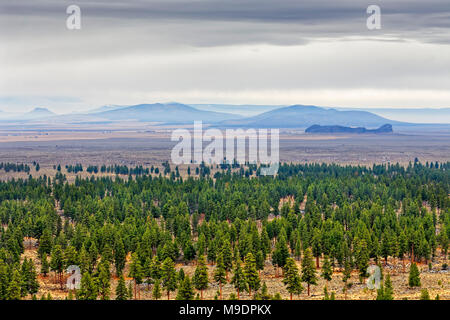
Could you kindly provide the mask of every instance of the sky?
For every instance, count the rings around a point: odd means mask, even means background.
[[[0,0],[0,111],[21,112],[44,106],[57,113],[81,112],[104,105],[123,105],[175,101],[187,103],[268,104],[284,105],[299,104],[349,108],[428,107],[450,107],[450,8],[448,0],[390,0],[384,1],[332,0],[126,0],[67,1],[63,0]],[[67,7],[74,4],[81,8],[81,30],[70,30],[66,27]],[[367,29],[367,6],[377,4],[381,10],[381,30]]]

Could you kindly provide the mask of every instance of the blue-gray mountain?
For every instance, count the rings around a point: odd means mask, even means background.
[[[24,120],[28,120],[45,118],[54,116],[57,115],[46,108],[37,107],[31,111],[20,116],[20,119]]]
[[[142,104],[91,114],[91,115],[110,120],[134,120],[150,122],[161,122],[174,124],[181,123],[191,123],[194,121],[202,121],[206,123],[215,123],[231,119],[238,119],[242,118],[241,116],[224,113],[199,110],[187,105],[176,103],[157,103],[155,104]]]
[[[387,124],[402,124],[402,122],[394,121],[390,120],[366,111],[340,111],[335,109],[331,109],[312,106],[295,105],[266,112],[256,116],[239,120],[235,120],[225,121],[220,124],[224,126],[237,127],[272,128],[305,128],[314,125],[335,125],[353,127],[370,127],[375,128]]]

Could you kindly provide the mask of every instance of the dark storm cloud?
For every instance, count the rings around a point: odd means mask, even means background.
[[[83,14],[87,19],[104,18],[112,19],[120,24],[144,22],[153,23],[198,23],[207,28],[204,23],[211,22],[230,23],[223,37],[210,37],[207,30],[200,33],[193,28],[197,33],[187,38],[182,32],[184,40],[200,46],[237,44],[263,42],[281,45],[299,44],[312,40],[317,37],[374,36],[365,28],[366,9],[371,3],[381,6],[383,28],[375,35],[387,35],[426,42],[450,42],[449,32],[450,26],[450,6],[448,0],[408,1],[354,1],[346,0],[334,1],[309,0],[305,1],[293,0],[174,0],[86,1],[36,0],[10,1],[3,0],[0,9],[3,16],[55,17],[61,14],[70,3],[80,5]],[[283,34],[297,34],[297,37],[283,37]],[[253,29],[251,25],[258,25],[257,31]],[[266,24],[266,28],[260,26]]]

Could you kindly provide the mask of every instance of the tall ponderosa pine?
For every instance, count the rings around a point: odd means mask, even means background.
[[[57,275],[59,279],[60,280],[58,280],[62,289],[63,286],[62,275],[64,268],[64,263],[62,250],[60,245],[59,244],[54,246],[51,253],[50,266],[51,270],[55,272],[55,279]]]
[[[365,240],[358,240],[356,245],[355,254],[356,264],[358,268],[359,272],[360,280],[361,284],[363,281],[363,279],[367,277],[367,272],[369,260],[369,252],[367,246],[367,244]]]
[[[325,255],[322,267],[321,277],[328,282],[332,280],[333,271],[329,257],[326,255]]]
[[[214,279],[219,285],[220,298],[222,301],[222,285],[226,283],[226,271],[225,266],[223,260],[223,256],[222,252],[219,252],[217,259],[216,267],[214,271]]]
[[[311,241],[312,253],[313,255],[316,259],[316,266],[317,270],[320,266],[319,261],[322,251],[322,236],[320,230],[317,228],[316,227],[313,231],[313,235]]]
[[[242,292],[248,288],[247,282],[241,265],[241,261],[238,257],[233,271],[233,276],[231,280],[231,282],[234,286],[237,292],[237,298],[240,299],[240,292]]]
[[[28,294],[35,295],[38,291],[40,286],[37,280],[37,274],[32,260],[30,259],[25,258],[23,262],[21,270],[22,278],[22,295],[24,296]]]
[[[46,254],[50,254],[52,249],[52,238],[51,231],[47,228],[45,229],[44,229],[43,233],[39,240],[39,247],[38,251],[39,255]]]
[[[99,293],[101,297],[102,300],[109,300],[110,298],[110,290],[111,286],[110,277],[110,266],[108,261],[104,260],[99,265],[99,273],[97,281],[98,281],[98,285]]]
[[[143,277],[143,270],[139,259],[137,254],[133,252],[132,256],[132,260],[130,266],[129,274],[128,276],[133,278],[134,280],[134,296],[136,300],[138,294],[140,298],[140,290],[138,289],[138,285],[142,283]]]
[[[200,290],[201,298],[202,300],[203,298],[203,290],[206,290],[208,287],[208,269],[206,265],[205,256],[201,255],[198,260],[193,279],[195,289]]]
[[[124,278],[123,274],[120,274],[119,280],[116,289],[115,294],[116,292],[116,300],[128,300],[128,292]]]
[[[47,253],[46,255],[45,253],[41,255],[41,268],[40,272],[45,278],[49,272],[50,268],[50,266],[47,257]]]
[[[175,291],[177,288],[177,272],[176,272],[174,263],[172,259],[168,257],[164,260],[161,271],[162,277],[161,276],[163,287],[166,291],[168,300],[170,300],[170,293],[171,291]]]
[[[12,277],[7,288],[7,294],[6,292],[7,299],[5,300],[20,300],[21,298],[21,278],[20,274],[18,270],[14,270]]]
[[[301,279],[302,281],[307,283],[307,289],[308,297],[310,294],[310,285],[316,285],[317,283],[317,278],[315,265],[313,259],[312,253],[310,248],[307,248],[304,253],[303,259],[302,262],[302,274]]]
[[[252,291],[252,290],[256,292],[259,289],[260,285],[260,280],[258,271],[257,271],[255,258],[251,252],[250,252],[246,255],[244,263],[244,273],[247,284],[247,288],[250,295],[251,295]]]
[[[284,277],[283,282],[286,286],[287,290],[290,294],[290,300],[292,300],[292,295],[295,294],[300,295],[303,290],[299,273],[298,268],[295,262],[292,258],[288,258],[284,267]]]
[[[227,241],[223,244],[221,251],[222,253],[224,266],[226,271],[226,279],[228,282],[228,274],[231,270],[233,266],[233,257],[232,248],[231,244]]]
[[[287,242],[285,237],[285,233],[283,231],[279,237],[276,244],[275,249],[272,255],[272,263],[276,269],[276,274],[278,277],[278,268],[283,268],[286,262],[286,260],[289,256],[289,250],[287,246]]]
[[[114,252],[114,259],[116,271],[116,274],[119,275],[121,274],[125,266],[126,258],[126,253],[124,247],[123,241],[121,239],[117,239],[115,243]]]

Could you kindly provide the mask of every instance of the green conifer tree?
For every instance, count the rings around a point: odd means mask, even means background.
[[[251,296],[252,290],[255,292],[259,289],[260,285],[260,280],[258,271],[257,271],[255,258],[251,252],[250,252],[246,255],[244,263],[244,274],[247,284],[247,290]]]
[[[214,271],[214,279],[219,285],[220,298],[222,301],[222,285],[226,283],[226,271],[225,266],[223,260],[223,253],[219,251],[218,257],[217,255],[216,267]]]
[[[237,292],[237,298],[239,301],[240,297],[240,292],[247,290],[247,283],[243,271],[240,258],[238,257],[236,263],[235,261],[235,266],[233,272],[233,276],[231,280],[231,282],[234,286]]]
[[[116,295],[116,300],[128,300],[128,292],[126,286],[125,280],[123,274],[120,274],[118,284],[115,291]]]
[[[173,260],[170,258],[166,258],[163,263],[161,272],[162,274],[162,281],[163,287],[166,291],[168,300],[170,300],[170,293],[171,291],[175,291],[177,288],[177,274]]]
[[[299,273],[298,268],[295,262],[292,258],[288,258],[285,265],[284,270],[284,278],[282,282],[286,285],[287,290],[290,294],[290,300],[292,300],[292,295],[295,294],[300,295],[303,290]]]
[[[203,298],[203,290],[206,290],[208,287],[208,270],[206,265],[205,256],[201,255],[198,259],[193,279],[195,289],[200,290],[200,296],[202,300]]]
[[[186,275],[183,280],[177,294],[176,299],[177,300],[193,300],[194,296],[195,296],[194,289],[191,282],[190,277]]]
[[[408,283],[410,287],[419,287],[421,286],[420,275],[419,269],[415,263],[413,263],[410,268]]]
[[[307,248],[304,253],[303,259],[302,262],[302,274],[301,279],[302,281],[307,283],[307,289],[308,297],[310,294],[310,286],[312,285],[316,285],[317,283],[317,277],[313,259],[312,253],[310,248]]]

